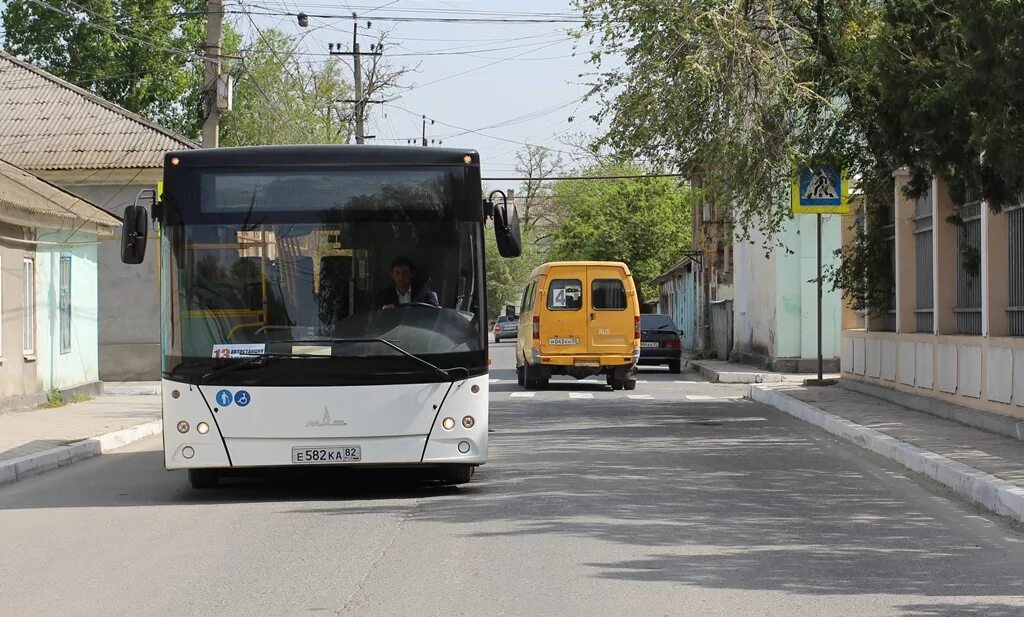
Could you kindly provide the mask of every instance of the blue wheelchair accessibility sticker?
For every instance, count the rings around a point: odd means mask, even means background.
[[[230,405],[233,399],[232,394],[229,390],[223,389],[218,391],[215,397],[218,405],[222,407],[226,407]]]
[[[243,407],[247,406],[250,402],[251,398],[248,392],[244,390],[239,390],[241,391],[236,392],[234,397],[234,401],[238,406]]]

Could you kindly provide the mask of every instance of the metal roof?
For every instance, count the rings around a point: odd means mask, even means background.
[[[66,220],[77,226],[83,223],[92,223],[108,233],[121,224],[120,220],[96,205],[47,182],[15,166],[0,160],[0,208],[5,207],[47,217]],[[89,231],[98,231],[94,228]]]
[[[0,51],[0,158],[27,170],[124,169],[161,168],[166,151],[196,148],[198,144],[189,140],[32,65]]]

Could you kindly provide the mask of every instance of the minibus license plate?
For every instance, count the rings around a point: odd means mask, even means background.
[[[660,344],[657,342],[653,342],[647,341],[649,342],[643,342],[641,343],[641,347],[646,348],[655,348],[659,347]]]
[[[361,462],[361,446],[326,446],[324,447],[292,447],[292,462],[302,464],[325,464],[351,462]]]
[[[564,346],[579,345],[579,338],[552,338],[548,340],[550,345],[560,345]]]

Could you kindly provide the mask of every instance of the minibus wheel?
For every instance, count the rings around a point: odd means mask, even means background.
[[[623,383],[623,389],[631,391],[636,389],[637,381],[634,379],[626,379]]]
[[[524,369],[521,365],[516,367],[517,382],[519,386],[523,386],[525,382],[524,373]]]

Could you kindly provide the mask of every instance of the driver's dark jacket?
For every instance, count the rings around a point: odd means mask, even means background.
[[[426,286],[420,287],[412,287],[411,302],[416,303],[423,303],[435,306],[439,306],[437,295]],[[378,295],[378,306],[399,305],[399,295],[397,290],[393,287],[382,290]]]

